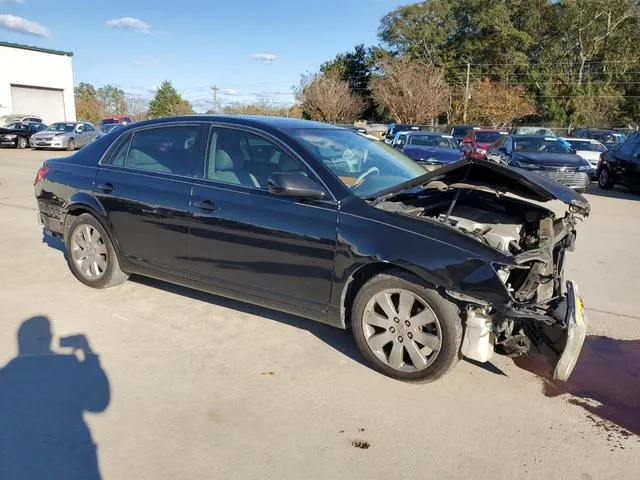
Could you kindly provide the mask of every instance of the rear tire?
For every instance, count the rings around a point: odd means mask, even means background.
[[[24,149],[26,148],[28,144],[26,138],[22,137],[19,137],[16,145],[18,149]]]
[[[405,381],[426,383],[436,380],[451,370],[459,360],[463,330],[459,308],[415,276],[402,270],[393,270],[375,276],[359,290],[352,307],[351,325],[356,343],[364,356],[376,370],[392,378]]]
[[[70,223],[65,230],[65,244],[67,252],[67,260],[70,270],[79,281],[92,288],[107,288],[118,285],[127,280],[129,275],[121,270],[115,249],[107,233],[98,220],[89,214],[83,214],[77,217],[71,217]]]
[[[614,184],[615,184],[611,178],[611,175],[609,171],[606,167],[602,167],[598,174],[598,184],[600,188],[607,190],[613,188]]]

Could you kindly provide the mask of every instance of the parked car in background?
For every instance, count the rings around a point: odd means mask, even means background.
[[[427,170],[431,171],[445,165],[461,160],[464,156],[463,152],[451,135],[434,132],[410,132],[402,139],[402,143],[399,148],[403,153],[417,162]]]
[[[119,128],[123,126],[125,124],[121,124],[113,123],[112,124],[108,124],[102,125],[99,129],[98,133],[93,137],[92,141],[95,141],[101,138],[109,133],[114,130]]]
[[[571,137],[593,139],[598,141],[604,145],[609,150],[614,149],[621,145],[626,140],[626,136],[622,133],[613,130],[597,129],[576,129],[571,131]]]
[[[5,127],[0,127],[0,145],[7,146],[12,146],[21,149],[26,148],[29,144],[29,140],[32,135],[46,128],[46,125],[39,123],[25,123],[19,122],[10,124]]]
[[[511,128],[510,133],[516,135],[536,135],[551,136],[555,136],[555,133],[550,129],[545,127],[533,126],[520,126]]]
[[[501,163],[546,176],[566,186],[582,192],[588,188],[594,168],[588,161],[577,155],[569,143],[559,137],[552,137],[532,135],[510,135],[501,138],[489,148],[487,156],[497,160]]]
[[[15,114],[7,115],[0,117],[0,127],[5,127],[10,124],[17,123],[41,123],[44,121],[40,117],[35,115]]]
[[[88,123],[80,122],[58,122],[52,124],[44,130],[34,134],[30,138],[30,146],[36,149],[48,148],[57,149],[66,149],[70,151],[80,148],[91,142],[96,135],[97,131],[94,126]]]
[[[512,356],[540,350],[550,357],[554,379],[567,380],[577,360],[586,334],[586,322],[576,284],[563,278],[565,254],[575,247],[577,217],[588,216],[590,206],[582,196],[552,181],[529,172],[469,158],[430,173],[396,150],[349,130],[321,123],[285,118],[201,115],[157,119],[125,126],[119,135],[109,135],[70,156],[45,161],[33,181],[40,219],[47,229],[63,239],[68,267],[78,280],[91,288],[106,288],[125,282],[130,274],[145,275],[304,316],[353,332],[356,345],[375,369],[394,378],[409,381],[432,381],[446,374],[463,355],[480,362],[489,362],[496,348]],[[243,338],[236,338],[236,349],[243,350]],[[517,200],[497,192],[518,194]],[[87,305],[100,300],[93,294]]]
[[[604,189],[610,189],[619,184],[635,189],[640,189],[640,139],[633,138],[624,143],[616,149],[609,150],[601,154],[601,159],[598,165],[596,174],[599,186]]]
[[[100,126],[111,124],[128,124],[133,122],[133,120],[127,115],[119,115],[115,116],[102,119],[100,123]]]
[[[416,131],[420,130],[419,126],[407,124],[400,124],[390,123],[384,137],[385,143],[392,144],[392,142],[398,132],[409,131]]]
[[[596,140],[585,138],[564,138],[576,152],[580,156],[589,162],[593,168],[591,180],[596,180],[596,169],[602,153],[607,151],[607,149],[603,144]]]
[[[472,129],[467,136],[462,139],[460,143],[460,147],[466,156],[478,159],[485,159],[488,148],[500,137],[509,133],[507,132],[494,129]]]
[[[468,136],[471,131],[480,127],[473,125],[452,125],[447,128],[447,133],[453,137],[456,142],[460,143],[464,137]]]

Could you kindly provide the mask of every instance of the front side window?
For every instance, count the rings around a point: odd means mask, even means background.
[[[112,157],[110,164],[138,170],[188,176],[190,163],[195,158],[198,139],[200,132],[199,126],[168,126],[134,132],[132,138],[128,137],[118,148]]]
[[[364,199],[374,197],[378,193],[427,173],[420,165],[395,149],[381,142],[366,138],[350,130],[317,128],[307,129],[288,129],[289,134],[303,145],[330,171],[336,176],[357,195]]]
[[[7,129],[19,130],[23,131],[27,129],[25,125],[21,123],[13,123],[6,126]]]
[[[245,186],[268,191],[268,179],[274,173],[281,172],[298,173],[302,175],[308,174],[302,165],[279,147],[269,140],[255,134],[232,129],[216,128],[212,132],[209,144],[205,175],[206,179],[232,184]]]

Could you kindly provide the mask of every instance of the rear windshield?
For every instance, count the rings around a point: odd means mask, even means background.
[[[492,143],[496,141],[501,135],[499,132],[477,132],[475,135],[475,140],[480,143]]]
[[[607,149],[601,144],[587,141],[573,140],[568,140],[568,143],[572,146],[574,150],[579,151],[584,151],[603,152]]]

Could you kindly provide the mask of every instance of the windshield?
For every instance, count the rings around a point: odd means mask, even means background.
[[[425,170],[415,162],[391,147],[381,142],[364,137],[350,130],[336,129],[296,129],[289,132],[295,139],[299,141],[336,176],[357,195],[362,198],[370,198],[375,197],[377,193],[425,174]]]
[[[453,138],[447,136],[437,135],[410,135],[408,143],[412,145],[434,147],[448,149],[459,149]]]
[[[75,128],[75,124],[71,123],[54,123],[47,128],[46,131],[67,132],[72,132]]]
[[[576,153],[568,142],[562,139],[556,138],[547,138],[533,137],[531,138],[522,138],[514,139],[514,150],[517,152],[535,152],[558,153]]]
[[[476,142],[481,143],[493,143],[501,136],[501,132],[478,132],[475,134],[475,138]]]
[[[519,127],[516,129],[516,133],[522,135],[544,135],[553,136],[554,134],[550,129],[541,127]]]
[[[607,149],[601,144],[587,141],[579,140],[567,140],[574,150],[579,151],[584,151],[603,152]]]

